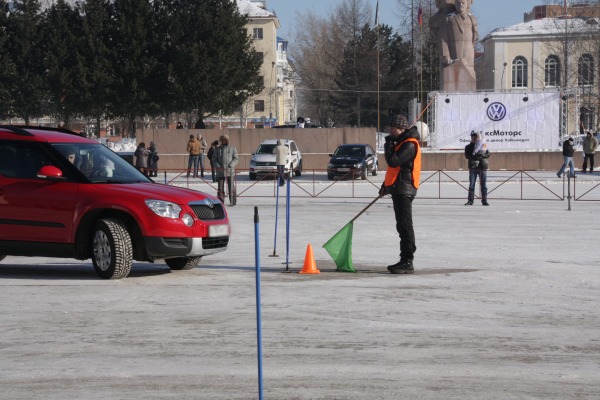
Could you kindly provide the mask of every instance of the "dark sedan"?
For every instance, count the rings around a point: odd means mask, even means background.
[[[376,177],[378,170],[378,163],[377,154],[369,144],[346,144],[338,147],[334,153],[329,155],[331,158],[327,167],[327,173],[329,181],[335,178],[355,178],[359,176],[364,181],[369,173]]]

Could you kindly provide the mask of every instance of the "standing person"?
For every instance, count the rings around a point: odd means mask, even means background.
[[[589,158],[590,166],[590,173],[594,173],[594,155],[598,145],[597,139],[593,137],[592,132],[588,131],[583,141],[583,146],[584,158],[582,170],[583,173],[586,173],[588,160]]]
[[[157,177],[158,163],[159,158],[157,150],[155,143],[152,140],[150,143],[148,158],[148,162],[149,176],[152,177]]]
[[[419,187],[421,166],[421,151],[419,142],[420,136],[415,126],[409,129],[406,117],[402,115],[395,115],[390,121],[390,134],[385,139],[384,152],[386,161],[388,165],[384,182],[379,192],[380,197],[391,193],[396,221],[396,229],[400,237],[400,261],[387,267],[388,271],[393,274],[414,274],[413,260],[416,249],[412,215],[412,203]]]
[[[302,117],[298,117],[297,119],[296,128],[304,128],[305,126],[305,119]]]
[[[285,185],[285,165],[287,164],[289,155],[289,149],[284,143],[283,139],[278,139],[277,146],[273,149],[273,153],[276,154],[276,163],[279,182],[279,186]]]
[[[135,167],[145,175],[148,176],[148,162],[147,160],[149,152],[146,148],[144,142],[140,142],[134,153],[135,158]]]
[[[469,175],[469,182],[468,201],[464,205],[473,205],[475,194],[475,188],[478,176],[480,180],[481,197],[482,205],[485,206],[489,206],[487,199],[487,171],[489,167],[489,157],[490,155],[488,150],[482,151],[481,147],[477,152],[478,143],[483,143],[480,134],[473,132],[471,134],[471,141],[465,148],[465,157],[468,161]]]
[[[189,155],[187,173],[187,177],[189,177],[193,165],[193,177],[198,177],[198,170],[200,150],[200,142],[195,139],[194,135],[190,135],[189,140],[187,144],[186,150]]]
[[[236,205],[235,169],[239,159],[238,153],[236,147],[230,145],[230,140],[228,135],[223,135],[219,138],[221,145],[214,150],[213,161],[217,171],[218,193],[218,197],[224,204],[225,197],[225,193],[224,189],[225,181],[227,182],[230,204],[232,206]]]
[[[563,141],[563,148],[562,153],[564,160],[563,165],[557,173],[557,175],[560,179],[568,164],[570,169],[570,177],[575,177],[573,156],[574,154],[574,147],[573,145],[574,141],[573,137],[569,137],[568,140]]]
[[[206,155],[207,143],[206,141],[201,134],[197,134],[197,139],[200,144],[199,164],[200,166],[200,177],[204,178],[204,159]],[[196,173],[197,175],[197,170]]]
[[[219,146],[219,142],[220,141],[216,140],[211,143],[211,146],[209,150],[208,149],[207,157],[209,161],[211,166],[211,170],[212,182],[215,183],[216,181],[216,171],[213,159],[214,153],[216,147]]]
[[[179,121],[178,123],[177,121],[176,129],[184,129],[184,128],[183,124]]]

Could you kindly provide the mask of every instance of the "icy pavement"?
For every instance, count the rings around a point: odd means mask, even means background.
[[[69,260],[7,257],[0,265],[0,399],[133,399],[257,399],[254,208],[258,206],[262,279],[263,355],[265,398],[270,399],[600,399],[600,312],[598,308],[600,253],[598,249],[599,202],[574,201],[567,212],[567,201],[490,199],[491,207],[464,206],[463,189],[457,189],[457,199],[416,199],[413,207],[417,242],[414,276],[388,275],[386,265],[397,260],[399,246],[389,197],[378,201],[354,223],[353,258],[357,273],[335,272],[335,267],[322,245],[371,201],[377,189],[365,182],[364,198],[292,197],[288,256],[286,251],[284,198],[279,199],[277,243],[275,247],[275,199],[271,197],[241,197],[236,207],[228,207],[233,231],[229,250],[203,259],[200,267],[190,271],[170,272],[164,264],[135,263],[131,277],[118,281],[99,281],[90,263]],[[299,275],[308,243],[312,244],[320,275]],[[563,184],[546,172],[549,185]],[[284,273],[286,259],[291,273]]]

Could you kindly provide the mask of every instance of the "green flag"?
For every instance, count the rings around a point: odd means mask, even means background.
[[[331,256],[334,260],[337,267],[336,271],[349,272],[356,272],[352,264],[352,243],[353,223],[352,221],[346,225],[322,246]]]

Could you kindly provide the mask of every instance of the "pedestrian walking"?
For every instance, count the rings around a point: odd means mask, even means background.
[[[557,174],[558,177],[561,178],[564,171],[568,165],[570,169],[569,177],[575,177],[573,156],[574,154],[574,147],[573,145],[574,141],[573,137],[569,137],[568,140],[563,141],[563,148],[562,153],[564,161],[563,164]]]

